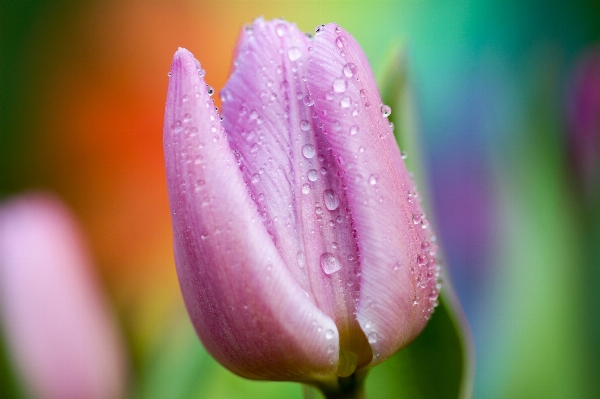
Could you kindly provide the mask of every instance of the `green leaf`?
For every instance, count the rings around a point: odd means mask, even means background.
[[[413,342],[383,363],[372,370],[367,378],[367,397],[371,399],[400,399],[404,398],[419,399],[443,399],[470,398],[473,381],[473,371],[471,347],[467,336],[461,332],[461,321],[454,309],[453,299],[442,291],[439,305],[425,329]],[[449,287],[445,287],[445,291],[449,291]]]

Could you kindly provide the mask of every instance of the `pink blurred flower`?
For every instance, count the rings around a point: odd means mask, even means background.
[[[91,272],[91,263],[80,232],[68,210],[55,198],[42,194],[31,194],[14,199],[0,207],[0,313],[10,351],[29,393],[37,399],[101,399],[120,398],[124,392],[125,366],[123,347],[112,316]]]
[[[600,186],[600,45],[594,48],[588,49],[579,59],[574,70],[569,92],[567,107],[568,113],[569,144],[572,160],[586,191],[592,190],[594,186]]]
[[[439,289],[435,247],[427,221],[387,120],[390,110],[382,103],[368,61],[355,39],[334,23],[318,27],[314,41],[285,20],[257,20],[240,33],[232,75],[221,94],[223,121],[211,100],[212,90],[204,81],[204,70],[186,49],[176,51],[171,69],[164,128],[164,140],[168,187],[173,221],[175,255],[182,292],[194,327],[208,351],[230,370],[247,378],[310,382],[323,385],[378,364],[411,341],[423,329],[437,302]]]

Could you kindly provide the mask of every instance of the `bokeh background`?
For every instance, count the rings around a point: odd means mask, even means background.
[[[282,16],[311,33],[317,24],[335,21],[351,32],[362,45],[381,84],[393,53],[401,49],[405,76],[410,88],[411,122],[419,138],[420,152],[409,153],[408,162],[421,177],[445,256],[445,262],[471,327],[476,353],[475,398],[600,398],[600,387],[596,377],[600,369],[600,166],[600,2],[294,1],[5,1],[0,2],[0,196],[4,198],[27,190],[42,189],[56,193],[72,208],[89,239],[99,274],[131,348],[132,390],[141,397],[300,397],[300,388],[291,384],[250,383],[233,376],[210,360],[190,332],[179,292],[171,245],[171,229],[162,152],[162,122],[171,57],[180,45],[193,52],[207,72],[206,81],[218,90],[226,81],[239,28],[261,15],[268,19]],[[184,326],[166,333],[165,326]]]

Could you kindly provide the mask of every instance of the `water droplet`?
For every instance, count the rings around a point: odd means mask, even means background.
[[[210,87],[212,86],[207,85],[207,87],[206,85],[207,91],[210,97],[211,96],[214,94],[214,88]]]
[[[345,96],[340,100],[340,104],[342,108],[346,108],[350,107],[351,103],[351,101],[350,97],[346,96]]]
[[[334,331],[330,329],[329,329],[325,331],[325,338],[329,340],[330,339],[332,339],[335,335]]]
[[[407,154],[403,151],[401,151],[401,158],[403,159],[407,159]]]
[[[329,275],[338,271],[341,269],[341,265],[337,257],[333,253],[325,252],[321,254],[320,260],[320,264],[324,272]]]
[[[187,113],[184,115],[183,122],[186,123],[190,122],[191,118],[191,115],[188,113]]]
[[[381,108],[381,112],[383,117],[387,118],[391,113],[391,109],[390,107],[386,105],[382,105]]]
[[[250,114],[249,115],[250,120],[254,120],[258,118],[258,114],[256,110],[252,110]]]
[[[420,223],[422,218],[420,214],[413,214],[412,216],[413,222],[414,224],[418,224]]]
[[[319,35],[325,32],[324,31],[325,26],[323,23],[322,25],[318,25],[315,29],[315,35]]]
[[[326,206],[328,210],[333,211],[337,209],[339,205],[339,199],[337,195],[333,190],[329,189],[323,191],[323,198]]]
[[[311,190],[310,184],[306,183],[302,185],[301,189],[303,194],[309,194]]]
[[[421,247],[424,251],[428,251],[431,247],[431,244],[427,241],[423,241],[421,245]]]
[[[357,73],[358,68],[357,67],[354,63],[347,63],[343,68],[343,72],[346,77],[349,78],[353,76]]]
[[[362,153],[364,153],[365,149],[365,148],[364,146],[360,146],[359,148],[359,152]]]
[[[338,48],[342,49],[343,47],[344,49],[344,42],[343,38],[346,38],[344,37],[339,37],[337,38],[336,38],[335,42]]]
[[[308,131],[310,128],[310,122],[307,120],[301,120],[299,124],[302,131]]]
[[[359,91],[361,97],[365,98],[367,95],[367,91],[365,89],[361,89],[360,92]]]
[[[318,178],[318,172],[314,169],[310,169],[307,174],[308,180],[312,181],[313,182],[317,180]]]
[[[170,70],[167,75],[169,76],[167,77],[171,77],[172,76],[172,72]]]
[[[314,101],[310,95],[311,94],[309,94],[305,96],[303,100],[304,105],[308,106],[312,106],[314,103]]]
[[[206,72],[203,68],[199,68],[198,70],[198,74],[200,78],[204,78],[206,76]]]
[[[372,106],[373,105],[369,102],[367,102],[364,104],[365,108],[366,109],[370,109]]]
[[[297,262],[299,267],[302,268],[305,266],[305,256],[303,252],[302,251],[298,251],[297,254]]]
[[[302,152],[305,158],[310,159],[314,157],[315,155],[315,149],[313,145],[311,144],[307,144],[302,147]]]
[[[290,60],[291,61],[295,61],[301,58],[302,57],[302,53],[300,49],[297,47],[291,47],[288,51],[288,56]]]
[[[276,32],[279,37],[281,37],[285,35],[287,31],[287,26],[285,23],[281,23],[276,26]]]
[[[354,125],[350,127],[350,135],[354,135],[358,134],[359,130],[359,127],[355,125]]]
[[[369,178],[369,184],[371,185],[376,185],[379,179],[379,175],[377,174],[371,174]]]
[[[423,266],[428,263],[428,259],[426,255],[418,254],[416,260],[418,265],[421,266]]]
[[[326,175],[327,173],[327,169],[324,167],[323,166],[320,170],[321,175]]]
[[[256,173],[252,175],[251,180],[252,183],[255,184],[259,182],[260,182],[260,176]]]
[[[373,344],[377,342],[378,340],[378,334],[375,332],[373,332],[368,335],[368,342],[371,344]]]
[[[333,82],[333,88],[334,92],[341,93],[346,91],[348,84],[346,80],[342,78],[336,78]]]

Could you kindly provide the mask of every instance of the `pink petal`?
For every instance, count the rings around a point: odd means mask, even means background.
[[[317,108],[323,113],[319,116],[324,125],[333,153],[339,158],[349,205],[356,228],[361,265],[360,298],[357,308],[357,317],[371,344],[374,355],[373,364],[377,364],[404,346],[422,330],[433,309],[432,305],[437,297],[436,279],[435,248],[431,249],[431,233],[418,201],[414,195],[415,189],[402,159],[387,119],[382,115],[383,105],[368,62],[358,43],[345,31],[333,23],[321,28],[314,40],[314,48],[308,66],[308,86]]]
[[[287,268],[271,237],[251,196],[252,190],[245,183],[203,79],[199,74],[200,65],[187,50],[179,49],[174,56],[167,100],[164,131],[164,140],[168,187],[173,220],[174,242],[178,273],[185,302],[195,328],[207,350],[230,370],[248,378],[304,381],[320,379],[335,372],[338,358],[338,338],[335,323],[318,308]]]
[[[4,204],[0,210],[0,302],[6,335],[16,363],[28,387],[36,398],[92,398],[105,399],[121,397],[124,392],[126,371],[123,347],[112,316],[91,272],[91,262],[78,229],[67,210],[54,198],[44,195],[27,195]]]
[[[312,42],[295,25],[282,20],[265,21],[259,18],[242,33],[237,48],[236,67],[222,93],[224,124],[232,147],[239,156],[244,179],[250,188],[252,197],[258,206],[262,219],[282,258],[283,265],[322,311],[335,321],[341,337],[341,349],[350,360],[340,365],[338,372],[343,375],[369,363],[372,357],[371,350],[354,314],[358,294],[360,270],[351,214],[337,163],[319,126],[318,112],[305,84],[307,60]]]

